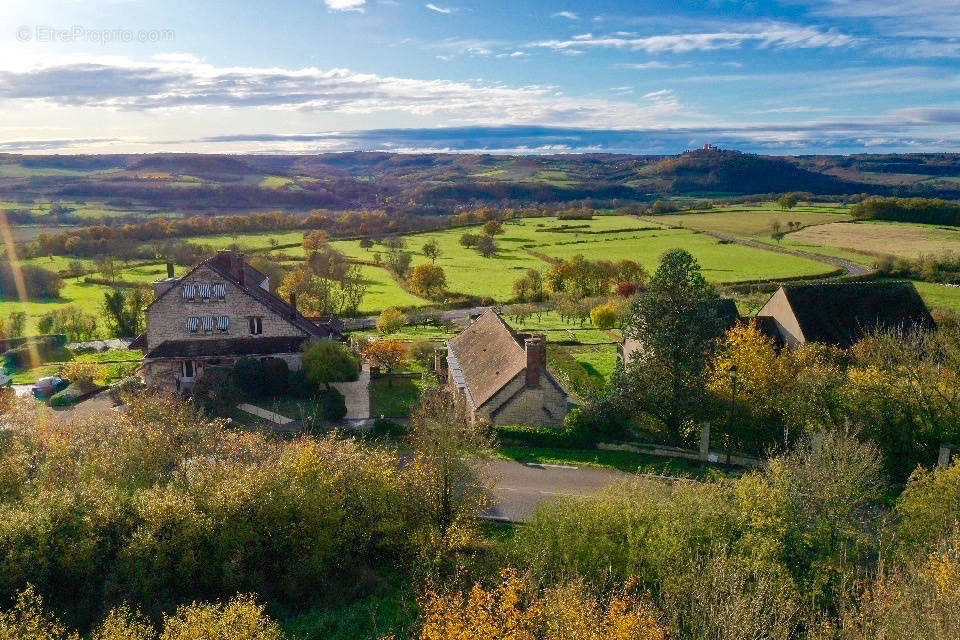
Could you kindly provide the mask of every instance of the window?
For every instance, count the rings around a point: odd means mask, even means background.
[[[181,362],[181,371],[182,377],[190,379],[194,378],[195,374],[194,362],[191,360],[186,360]]]
[[[200,317],[188,317],[186,323],[186,329],[190,332],[197,332],[199,328],[200,324]]]
[[[225,298],[226,288],[225,283],[214,283],[212,286],[212,294],[214,298],[222,300]]]
[[[202,328],[204,332],[212,332],[214,328],[215,320],[213,316],[205,316],[201,318],[201,322]]]
[[[184,284],[182,291],[184,300],[193,300],[195,297],[195,288],[193,284]]]
[[[199,284],[195,286],[198,291],[198,294],[200,298],[205,300],[209,300],[211,295],[211,288],[209,284]]]
[[[224,315],[217,317],[217,329],[222,332],[227,332],[229,329],[229,316]]]
[[[263,318],[259,317],[252,316],[248,318],[249,324],[249,333],[252,335],[262,335],[262,319]]]

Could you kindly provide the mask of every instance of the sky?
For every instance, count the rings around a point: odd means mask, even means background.
[[[960,0],[776,0],[632,1],[490,0],[2,0],[0,7],[0,153],[141,153],[145,152],[294,153],[365,150],[537,154],[599,152],[649,154],[676,153],[708,143],[751,152],[778,154],[921,152],[960,151]]]

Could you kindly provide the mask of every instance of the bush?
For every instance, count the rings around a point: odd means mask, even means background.
[[[545,427],[540,427],[521,425],[497,425],[494,429],[499,439],[507,444],[514,443],[528,446],[554,448],[576,448],[582,445],[570,437],[568,433],[562,430]]]
[[[70,362],[63,366],[61,376],[72,382],[78,383],[90,386],[106,377],[107,371],[104,366],[93,362]]]
[[[208,415],[221,416],[233,409],[242,397],[242,393],[237,383],[235,371],[226,367],[206,367],[201,377],[195,382],[192,392],[192,396],[196,405]]]
[[[233,368],[233,372],[237,386],[247,398],[258,398],[263,396],[267,393],[268,387],[266,380],[266,370],[263,362],[254,358],[245,357],[239,359],[235,364]]]
[[[618,307],[610,302],[597,306],[592,309],[590,313],[591,321],[597,328],[606,330],[614,327],[620,319]]]
[[[330,382],[344,382],[357,380],[359,376],[360,366],[359,358],[349,351],[343,344],[327,340],[309,344],[303,357],[303,370],[308,380],[318,386],[322,384],[328,387]]]
[[[409,427],[402,423],[386,418],[376,418],[371,428],[367,431],[367,435],[371,437],[383,437],[400,438],[405,436],[409,431]]]
[[[320,397],[321,412],[324,418],[331,421],[341,421],[347,414],[344,395],[334,388],[323,391]]]
[[[60,408],[69,406],[79,401],[96,389],[98,386],[92,383],[72,382],[69,386],[49,398],[50,406]]]
[[[111,397],[116,404],[126,402],[129,396],[140,393],[146,389],[146,386],[140,378],[135,376],[130,376],[122,379],[112,386],[110,390]]]
[[[308,380],[303,370],[295,370],[289,372],[288,379],[288,389],[287,393],[291,396],[297,398],[309,398],[315,395],[318,389],[317,385]]]
[[[264,378],[264,386],[266,395],[274,396],[287,394],[289,378],[289,368],[287,362],[280,358],[267,358],[262,361]]]

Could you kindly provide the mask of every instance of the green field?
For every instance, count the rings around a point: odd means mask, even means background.
[[[852,219],[845,208],[834,205],[800,205],[789,211],[784,211],[774,204],[732,206],[705,210],[701,212],[641,217],[646,221],[699,230],[721,233],[741,237],[769,237],[772,232],[772,222],[777,221],[785,232],[789,222],[799,222],[805,227],[847,221]]]

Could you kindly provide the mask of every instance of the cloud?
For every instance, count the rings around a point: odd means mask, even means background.
[[[567,97],[552,86],[508,86],[497,83],[415,79],[354,72],[347,69],[296,69],[221,67],[199,62],[149,62],[80,60],[71,63],[63,62],[21,70],[0,70],[0,106],[35,103],[76,108],[102,108],[125,112],[149,112],[163,109],[196,110],[229,107],[237,116],[244,109],[279,109],[310,113],[328,113],[363,117],[379,114],[400,113],[442,124],[540,123],[558,125],[605,125],[622,126],[681,119],[683,108],[676,100],[648,99],[640,104],[597,98]]]
[[[856,38],[834,30],[824,31],[811,27],[778,24],[763,24],[754,30],[658,35],[642,37],[608,36],[595,36],[591,34],[583,34],[567,40],[549,40],[530,43],[532,47],[546,48],[561,51],[573,48],[609,48],[652,53],[685,53],[693,51],[708,51],[724,49],[736,49],[750,43],[760,47],[780,49],[838,47],[850,46],[857,42]]]
[[[945,38],[954,38],[960,30],[960,14],[956,0],[794,0],[811,7],[813,15],[837,18],[846,18],[869,21],[889,35],[908,36],[939,36]]]
[[[428,3],[424,5],[427,9],[435,12],[448,15],[453,13],[457,9],[450,7],[440,7],[432,3]]]
[[[354,11],[363,12],[366,0],[323,0],[330,11]]]
[[[519,51],[515,51],[508,53],[503,53],[495,55],[498,58],[516,58],[525,57],[528,55],[526,52],[517,50]]]
[[[552,14],[551,17],[556,18],[564,18],[570,20],[576,21],[580,19],[579,15],[575,12],[564,10]]]
[[[688,63],[672,64],[655,61],[649,61],[651,62],[639,63],[627,63],[614,65],[619,68],[638,70],[663,69],[671,69],[688,68],[692,65]]]

